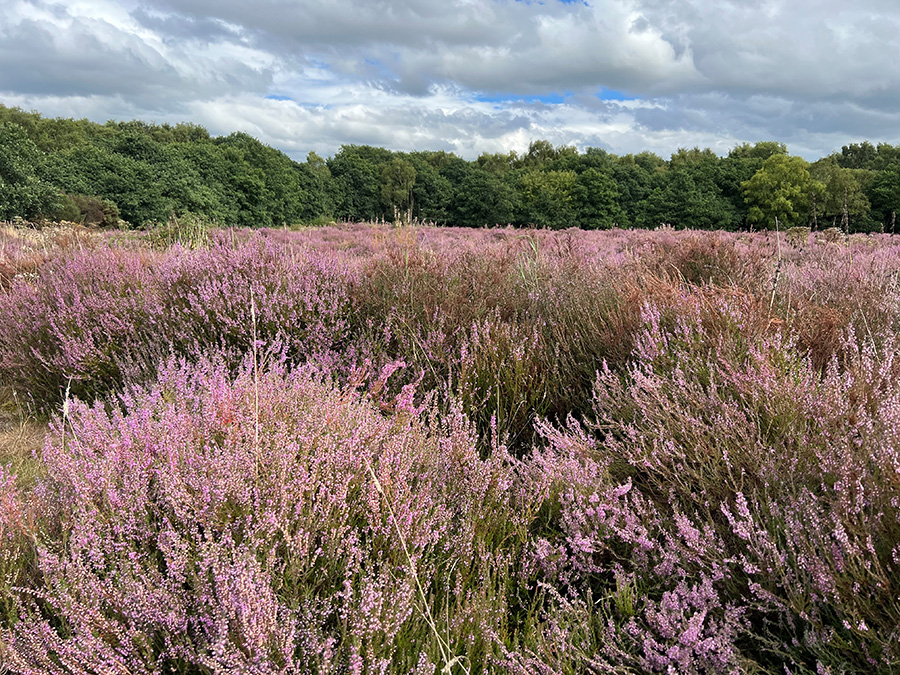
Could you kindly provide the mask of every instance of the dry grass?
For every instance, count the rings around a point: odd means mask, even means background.
[[[0,287],[11,282],[16,276],[32,274],[42,265],[55,258],[68,253],[78,253],[94,250],[100,246],[145,246],[141,232],[101,230],[86,227],[77,223],[65,221],[44,226],[28,223],[16,223],[0,220]]]
[[[30,487],[43,471],[42,462],[37,458],[49,429],[48,423],[44,420],[39,420],[26,414],[22,409],[12,404],[0,408],[0,465],[6,466],[15,474],[20,487]]]
[[[71,251],[82,251],[95,249],[101,234],[87,229],[75,223],[63,223],[49,227],[39,228],[0,222],[0,288],[10,285],[16,277],[32,275],[43,265],[59,254]]]

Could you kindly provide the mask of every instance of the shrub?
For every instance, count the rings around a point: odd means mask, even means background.
[[[651,329],[642,337],[638,358],[624,377],[607,369],[597,376],[592,437],[579,430],[553,430],[548,472],[570,488],[561,497],[557,527],[569,532],[566,547],[536,548],[537,563],[563,578],[581,581],[578,601],[620,591],[623,582],[640,584],[644,595],[643,626],[610,605],[613,623],[625,632],[601,639],[595,650],[609,654],[610,645],[625,645],[617,658],[640,652],[639,667],[652,670],[677,662],[670,651],[658,651],[660,626],[685,649],[688,645],[678,631],[687,630],[704,645],[698,626],[718,626],[719,657],[732,653],[738,633],[748,642],[742,653],[765,667],[860,669],[896,667],[900,659],[900,637],[895,624],[900,570],[894,553],[900,543],[896,518],[900,465],[896,463],[900,374],[896,337],[885,337],[878,347],[849,333],[823,378],[788,338],[777,334],[749,346],[742,358],[726,346],[716,349],[701,325],[682,323],[669,332],[651,320]],[[617,487],[634,502],[616,505],[601,490]],[[698,593],[708,601],[688,601],[677,598]],[[669,618],[663,618],[657,598],[668,607]],[[571,471],[573,448],[581,465]],[[565,612],[583,611],[576,603]],[[625,538],[611,551],[616,536]]]
[[[346,291],[349,274],[316,254],[294,255],[274,248],[257,237],[232,247],[229,239],[218,238],[209,249],[189,253],[178,247],[161,253],[115,248],[75,253],[39,268],[34,279],[16,279],[0,299],[0,371],[9,385],[43,409],[59,404],[65,391],[89,400],[121,388],[127,375],[152,379],[156,364],[170,352],[197,357],[212,349],[226,350],[235,366],[257,340],[270,345],[280,344],[294,360],[327,359],[331,349],[341,346],[345,336],[349,300]]]
[[[2,661],[26,672],[79,672],[98,662],[143,671],[482,672],[891,672],[899,667],[900,375],[898,247],[890,236],[852,237],[838,244],[768,234],[697,237],[694,233],[473,231],[359,226],[214,233],[200,247],[125,245],[97,235],[0,231],[0,382],[47,410],[64,405],[43,452],[37,487],[0,470],[0,607]]]
[[[387,418],[355,394],[328,388],[305,371],[259,370],[249,364],[232,380],[222,364],[180,365],[170,361],[152,388],[131,391],[112,409],[73,402],[43,453],[49,477],[36,494],[45,515],[32,544],[40,568],[36,582],[17,592],[4,587],[3,600],[19,617],[0,632],[7,649],[6,662],[16,669],[66,673],[77,664],[102,664],[131,672],[240,670],[256,672],[409,671],[456,662],[479,664],[494,650],[489,634],[504,634],[509,597],[517,586],[510,569],[529,515],[512,502],[513,463],[500,446],[486,461],[477,457],[472,429],[458,413],[428,423],[398,400],[396,414]],[[5,521],[16,513],[4,506]]]

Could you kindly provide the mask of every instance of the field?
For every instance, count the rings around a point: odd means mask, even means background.
[[[296,230],[166,232],[165,236],[0,228],[0,670],[22,673],[784,673],[897,672],[900,659],[900,237],[813,232],[567,231],[406,227],[360,224]]]

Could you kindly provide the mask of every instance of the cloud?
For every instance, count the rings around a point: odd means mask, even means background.
[[[536,3],[484,0],[408,0],[404,2],[341,0],[287,4],[270,0],[255,2],[192,0],[156,0],[154,10],[182,18],[169,23],[201,24],[213,17],[224,24],[242,27],[244,38],[258,48],[269,48],[286,57],[315,55],[343,74],[368,75],[367,63],[377,62],[388,79],[401,90],[426,93],[430,84],[452,82],[472,90],[538,92],[600,86],[664,90],[695,76],[688,52],[677,53],[656,29],[635,27],[636,14],[627,0],[606,0],[596,7],[558,2]],[[135,13],[138,19],[148,12]]]
[[[272,56],[233,43],[222,50],[208,44],[199,52],[191,42],[170,45],[158,34],[143,30],[126,15],[98,12],[78,14],[61,4],[17,2],[0,15],[0,58],[0,90],[18,95],[94,97],[120,97],[133,101],[136,107],[158,112],[186,100],[216,97],[226,93],[249,92],[265,94],[273,81]]]
[[[900,44],[900,9],[893,0],[859,0],[851,6],[837,0],[590,0],[586,2],[491,0],[308,0],[302,2],[223,0],[59,0],[13,0],[0,6],[0,101],[53,115],[197,121],[219,134],[241,129],[301,159],[309,149],[330,155],[343,143],[366,143],[398,149],[447,149],[471,158],[483,151],[522,150],[535,138],[626,152],[648,149],[666,156],[680,146],[702,145],[723,152],[738,142],[774,139],[787,142],[791,150],[815,158],[856,139],[899,142],[900,72],[894,65]]]

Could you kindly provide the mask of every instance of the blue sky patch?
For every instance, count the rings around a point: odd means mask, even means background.
[[[495,103],[514,102],[557,104],[563,103],[570,94],[568,91],[562,94],[525,95],[506,93],[492,95],[482,94],[475,95],[474,99],[481,102]]]
[[[597,93],[597,98],[603,100],[620,101],[635,100],[638,98],[618,90],[609,89],[605,88],[601,88],[600,92]]]

